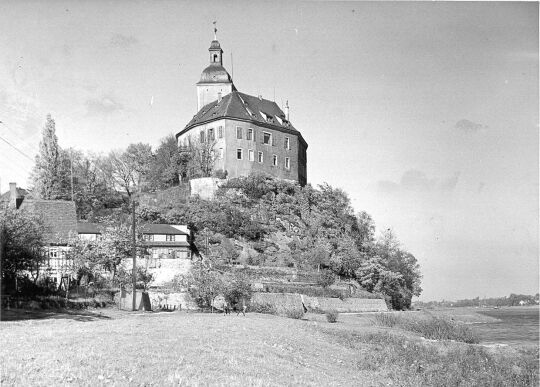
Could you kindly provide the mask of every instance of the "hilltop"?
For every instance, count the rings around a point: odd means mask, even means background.
[[[301,282],[327,288],[336,283],[353,286],[360,294],[376,293],[380,297],[384,297],[390,306],[397,309],[407,309],[410,305],[412,296],[421,293],[419,267],[414,256],[403,249],[392,232],[388,231],[376,238],[374,222],[366,212],[355,213],[346,192],[325,184],[313,187],[309,184],[303,187],[295,183],[278,179],[262,174],[253,174],[249,176],[226,180],[211,200],[188,196],[185,185],[152,195],[152,199],[143,200],[139,209],[139,216],[142,221],[159,223],[188,224],[195,233],[194,243],[197,249],[205,259],[212,262],[212,266],[221,265],[232,267],[236,265],[263,267],[288,268],[304,278]],[[280,277],[266,282],[291,282]]]

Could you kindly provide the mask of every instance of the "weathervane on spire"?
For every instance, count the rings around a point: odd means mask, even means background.
[[[217,30],[216,25],[217,21],[213,21],[214,29],[214,40],[217,40]]]

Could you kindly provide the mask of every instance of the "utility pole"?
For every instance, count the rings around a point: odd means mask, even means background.
[[[71,149],[70,152],[70,167],[71,191],[71,200],[73,201],[74,196],[73,177],[73,149]]]
[[[132,285],[133,289],[132,306],[133,311],[137,310],[136,307],[136,284],[137,280],[136,251],[137,253],[136,244],[136,225],[135,202],[135,198],[133,193],[130,197],[132,204],[132,257],[133,261],[132,270]]]

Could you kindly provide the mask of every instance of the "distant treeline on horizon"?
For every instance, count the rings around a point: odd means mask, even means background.
[[[512,294],[507,297],[506,296],[497,298],[482,298],[478,297],[471,299],[466,299],[454,301],[449,301],[445,300],[439,301],[431,301],[427,302],[417,301],[413,303],[413,307],[460,307],[483,306],[494,306],[492,307],[511,306],[538,305],[539,303],[539,293],[532,295]]]

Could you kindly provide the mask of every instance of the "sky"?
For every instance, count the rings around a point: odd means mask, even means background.
[[[180,131],[197,111],[196,83],[209,60],[208,49],[213,36],[213,21],[217,21],[217,35],[224,52],[224,63],[239,90],[284,104],[289,100],[291,121],[308,142],[308,181],[314,185],[326,182],[347,192],[356,211],[366,211],[374,218],[378,232],[392,227],[403,247],[415,255],[421,267],[424,291],[419,300],[447,300],[538,293],[539,220],[538,3],[430,2],[206,2],[140,1],[46,2],[24,1],[0,1],[0,188],[3,193],[11,180],[26,188],[47,113],[54,117],[60,145],[98,153],[126,147],[129,143],[144,142],[157,146],[162,137]]]

